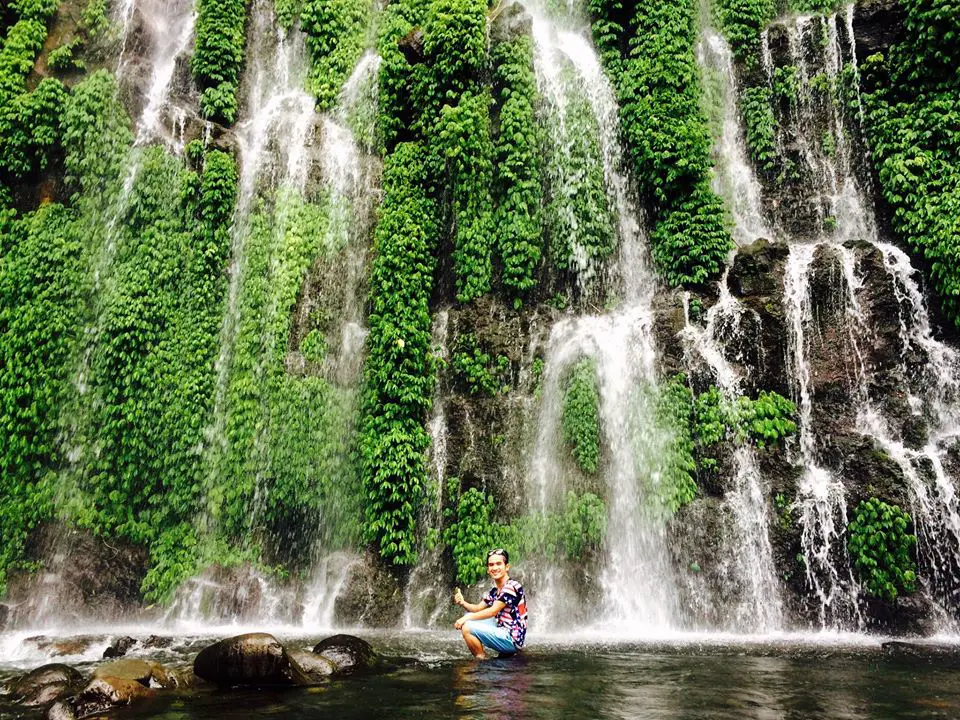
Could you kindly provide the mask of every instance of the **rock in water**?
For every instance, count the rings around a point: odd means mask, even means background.
[[[166,669],[158,663],[138,659],[126,658],[105,664],[97,668],[94,673],[94,678],[115,678],[133,681],[147,687],[159,687],[170,688],[178,686],[176,681],[172,679]]]
[[[314,684],[295,660],[291,658],[276,638],[267,633],[251,633],[222,640],[202,650],[194,660],[194,673],[202,679],[221,685],[309,685]]]
[[[332,661],[321,655],[305,651],[288,651],[290,656],[313,681],[317,684],[325,682],[332,675],[337,672],[337,668]]]
[[[117,638],[104,650],[103,659],[122,657],[137,643],[137,639],[127,636]]]
[[[128,705],[151,696],[155,692],[135,680],[112,677],[95,677],[89,684],[73,701],[72,709],[76,717],[81,718],[105,712],[116,707]]]
[[[72,667],[57,663],[42,666],[28,673],[12,683],[9,689],[9,699],[15,703],[31,707],[45,705],[73,692],[83,681],[82,675]]]
[[[374,669],[379,664],[379,658],[369,643],[357,637],[344,634],[339,634],[323,640],[313,648],[313,653],[326,658],[334,664],[337,674],[360,672]]]

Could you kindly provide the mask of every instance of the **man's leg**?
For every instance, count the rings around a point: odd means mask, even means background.
[[[471,653],[475,658],[482,659],[486,657],[481,641],[473,633],[473,629],[476,625],[477,621],[467,621],[462,626],[461,631],[464,639]]]

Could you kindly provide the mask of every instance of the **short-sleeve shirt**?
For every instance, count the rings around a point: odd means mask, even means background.
[[[483,601],[489,607],[497,601],[505,602],[505,607],[496,614],[497,627],[504,627],[508,629],[514,646],[518,649],[523,648],[527,627],[527,608],[523,586],[515,580],[510,579],[505,584],[501,592],[495,586],[484,596]]]

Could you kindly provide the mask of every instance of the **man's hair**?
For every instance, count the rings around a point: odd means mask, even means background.
[[[501,555],[504,559],[504,564],[509,564],[509,554],[505,549],[499,548],[498,549],[494,549],[488,552],[487,557],[488,562],[492,556]]]

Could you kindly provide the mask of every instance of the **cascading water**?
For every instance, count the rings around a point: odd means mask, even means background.
[[[770,538],[768,500],[769,488],[759,469],[755,447],[744,443],[733,452],[733,480],[724,497],[724,507],[732,518],[732,525],[721,541],[721,576],[725,590],[723,598],[709,597],[710,593],[700,590],[699,594],[709,595],[695,603],[698,607],[722,606],[710,613],[732,630],[743,632],[771,632],[783,629],[783,612]],[[707,313],[705,326],[701,328],[690,322],[688,302],[685,302],[685,327],[681,335],[688,353],[704,362],[725,400],[733,406],[743,393],[741,373],[727,360],[721,337],[726,333],[735,334],[745,309],[729,292],[726,273],[720,284],[720,297]]]
[[[621,302],[617,309],[605,315],[570,317],[554,324],[548,344],[538,429],[530,467],[533,512],[545,513],[562,500],[568,469],[559,449],[564,379],[572,365],[586,357],[594,362],[599,389],[599,413],[608,455],[602,470],[607,499],[608,523],[605,545],[606,561],[600,580],[605,608],[604,617],[634,632],[660,632],[677,624],[676,596],[666,545],[665,523],[640,478],[649,478],[654,485],[659,481],[658,452],[670,438],[653,422],[651,402],[643,395],[655,383],[655,354],[652,337],[652,279],[646,265],[638,212],[629,198],[628,184],[622,171],[617,132],[617,112],[613,92],[599,68],[598,58],[581,31],[562,30],[534,10],[535,65],[539,88],[554,119],[546,123],[550,134],[549,148],[565,159],[572,141],[565,113],[580,91],[585,93],[598,136],[607,200],[618,219],[618,261]],[[584,610],[578,594],[569,588],[560,568],[548,562],[544,574],[536,576],[537,622],[548,628],[573,620]],[[563,159],[556,171],[562,177]]]
[[[721,134],[714,142],[714,153],[717,163],[714,179],[714,190],[725,200],[733,218],[733,234],[738,245],[748,244],[760,238],[772,239],[772,235],[763,212],[760,184],[749,162],[737,108],[737,81],[732,54],[729,46],[720,34],[708,27],[704,29],[697,50],[698,63],[715,77],[720,86],[722,113]]]

